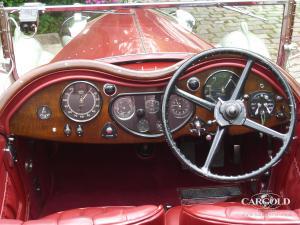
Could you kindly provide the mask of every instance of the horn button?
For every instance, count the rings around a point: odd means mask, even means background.
[[[214,112],[215,118],[218,123],[220,126],[237,125],[242,125],[244,122],[246,118],[246,109],[244,104],[242,100],[233,100],[225,101],[219,100],[219,101],[216,106]]]

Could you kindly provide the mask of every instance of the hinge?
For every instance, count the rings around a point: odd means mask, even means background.
[[[15,140],[15,138],[11,136],[10,135],[7,139],[7,144],[5,148],[4,147],[4,151],[8,153],[9,154],[13,164],[16,163],[17,163],[18,159],[17,161],[17,152],[15,148],[14,147],[13,143]]]

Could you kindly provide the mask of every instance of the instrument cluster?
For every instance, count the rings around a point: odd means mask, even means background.
[[[113,119],[122,127],[129,132],[135,134],[146,137],[157,137],[163,135],[161,116],[161,105],[163,93],[159,92],[160,93],[145,93],[123,94],[116,97],[113,101],[111,105],[110,112]],[[194,105],[189,101],[176,95],[171,95],[169,103],[169,121],[172,132],[184,126],[194,113]]]
[[[161,107],[163,92],[139,92],[135,93],[123,93],[111,98],[108,112],[113,121],[129,133],[144,137],[158,137],[163,135],[161,115]],[[83,129],[81,124],[93,120],[100,112],[103,104],[101,93],[95,84],[85,81],[75,81],[65,86],[61,96],[60,105],[62,111],[68,119],[78,123],[79,128]],[[237,84],[239,77],[235,72],[228,70],[218,70],[208,76],[202,88],[198,90],[201,85],[199,79],[195,77],[190,78],[187,82],[187,86],[190,91],[202,93],[203,98],[211,102],[216,103],[220,99],[224,101],[229,100]],[[259,120],[264,123],[276,113],[276,102],[283,98],[273,93],[262,89],[245,95],[244,99],[248,109],[248,115]],[[186,99],[174,94],[169,98],[168,116],[169,124],[172,131],[176,131],[185,125],[191,118],[195,111],[195,105]],[[43,120],[51,116],[51,110],[46,106],[41,106],[38,110],[39,118]],[[68,127],[64,127],[65,134],[69,134]],[[111,125],[106,125],[110,129],[117,129]],[[108,133],[105,130],[104,134]],[[108,94],[104,91],[107,96]]]
[[[25,111],[27,118],[32,110],[36,113],[34,118],[39,117],[39,123],[33,124],[38,129],[31,129],[37,137],[43,133],[37,131],[47,128],[48,133],[44,133],[46,137],[55,139],[75,141],[85,140],[96,143],[105,141],[109,142],[116,141],[123,142],[141,140],[135,137],[155,138],[163,136],[163,130],[161,114],[162,100],[164,92],[160,89],[152,89],[138,90],[107,83],[99,83],[83,80],[79,80],[71,82],[65,82],[45,89],[41,94],[29,103],[18,117],[23,118]],[[262,124],[269,124],[274,125],[281,124],[290,117],[283,97],[261,78],[250,77],[241,97],[247,109],[247,116]],[[215,103],[221,100],[225,101],[229,100],[238,83],[240,70],[218,69],[202,74],[195,74],[191,77],[181,80],[178,87],[196,96]],[[214,135],[213,127],[207,122],[212,121],[213,115],[185,98],[174,94],[170,96],[168,107],[168,120],[169,126],[173,132],[178,130],[180,135],[192,134],[193,135]],[[19,128],[17,121],[13,126]],[[22,130],[14,133],[28,132]],[[235,134],[241,134],[240,129]]]

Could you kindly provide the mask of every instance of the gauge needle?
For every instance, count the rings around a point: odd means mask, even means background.
[[[267,110],[270,115],[271,113],[271,111],[268,107],[268,103],[264,103],[264,105]]]
[[[88,94],[91,90],[91,87],[86,93],[84,96],[80,97],[80,101],[83,102],[85,98],[86,98]]]
[[[258,106],[256,112],[255,110],[255,115],[258,115],[260,107],[261,107],[261,103],[258,103]]]
[[[225,91],[227,87],[232,80],[232,75],[224,87],[224,89]]]

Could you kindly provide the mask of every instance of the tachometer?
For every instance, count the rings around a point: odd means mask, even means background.
[[[193,111],[193,107],[191,103],[187,100],[183,98],[176,95],[171,95],[169,103],[169,109],[175,118],[185,118],[189,116]]]
[[[239,78],[234,72],[227,70],[220,70],[210,75],[205,84],[204,89],[204,98],[209,101],[212,102],[217,102],[219,97],[223,100],[229,100],[234,90],[239,79]]]
[[[97,116],[101,109],[102,100],[98,90],[96,86],[91,83],[84,81],[77,81],[68,85],[63,91],[61,99],[61,106],[62,110],[67,117],[72,120],[78,122],[86,122],[91,120]]]
[[[133,116],[135,113],[135,103],[133,98],[129,96],[123,96],[125,97],[121,97],[116,100],[113,105],[113,111],[117,118],[121,120],[128,120],[133,117]]]

